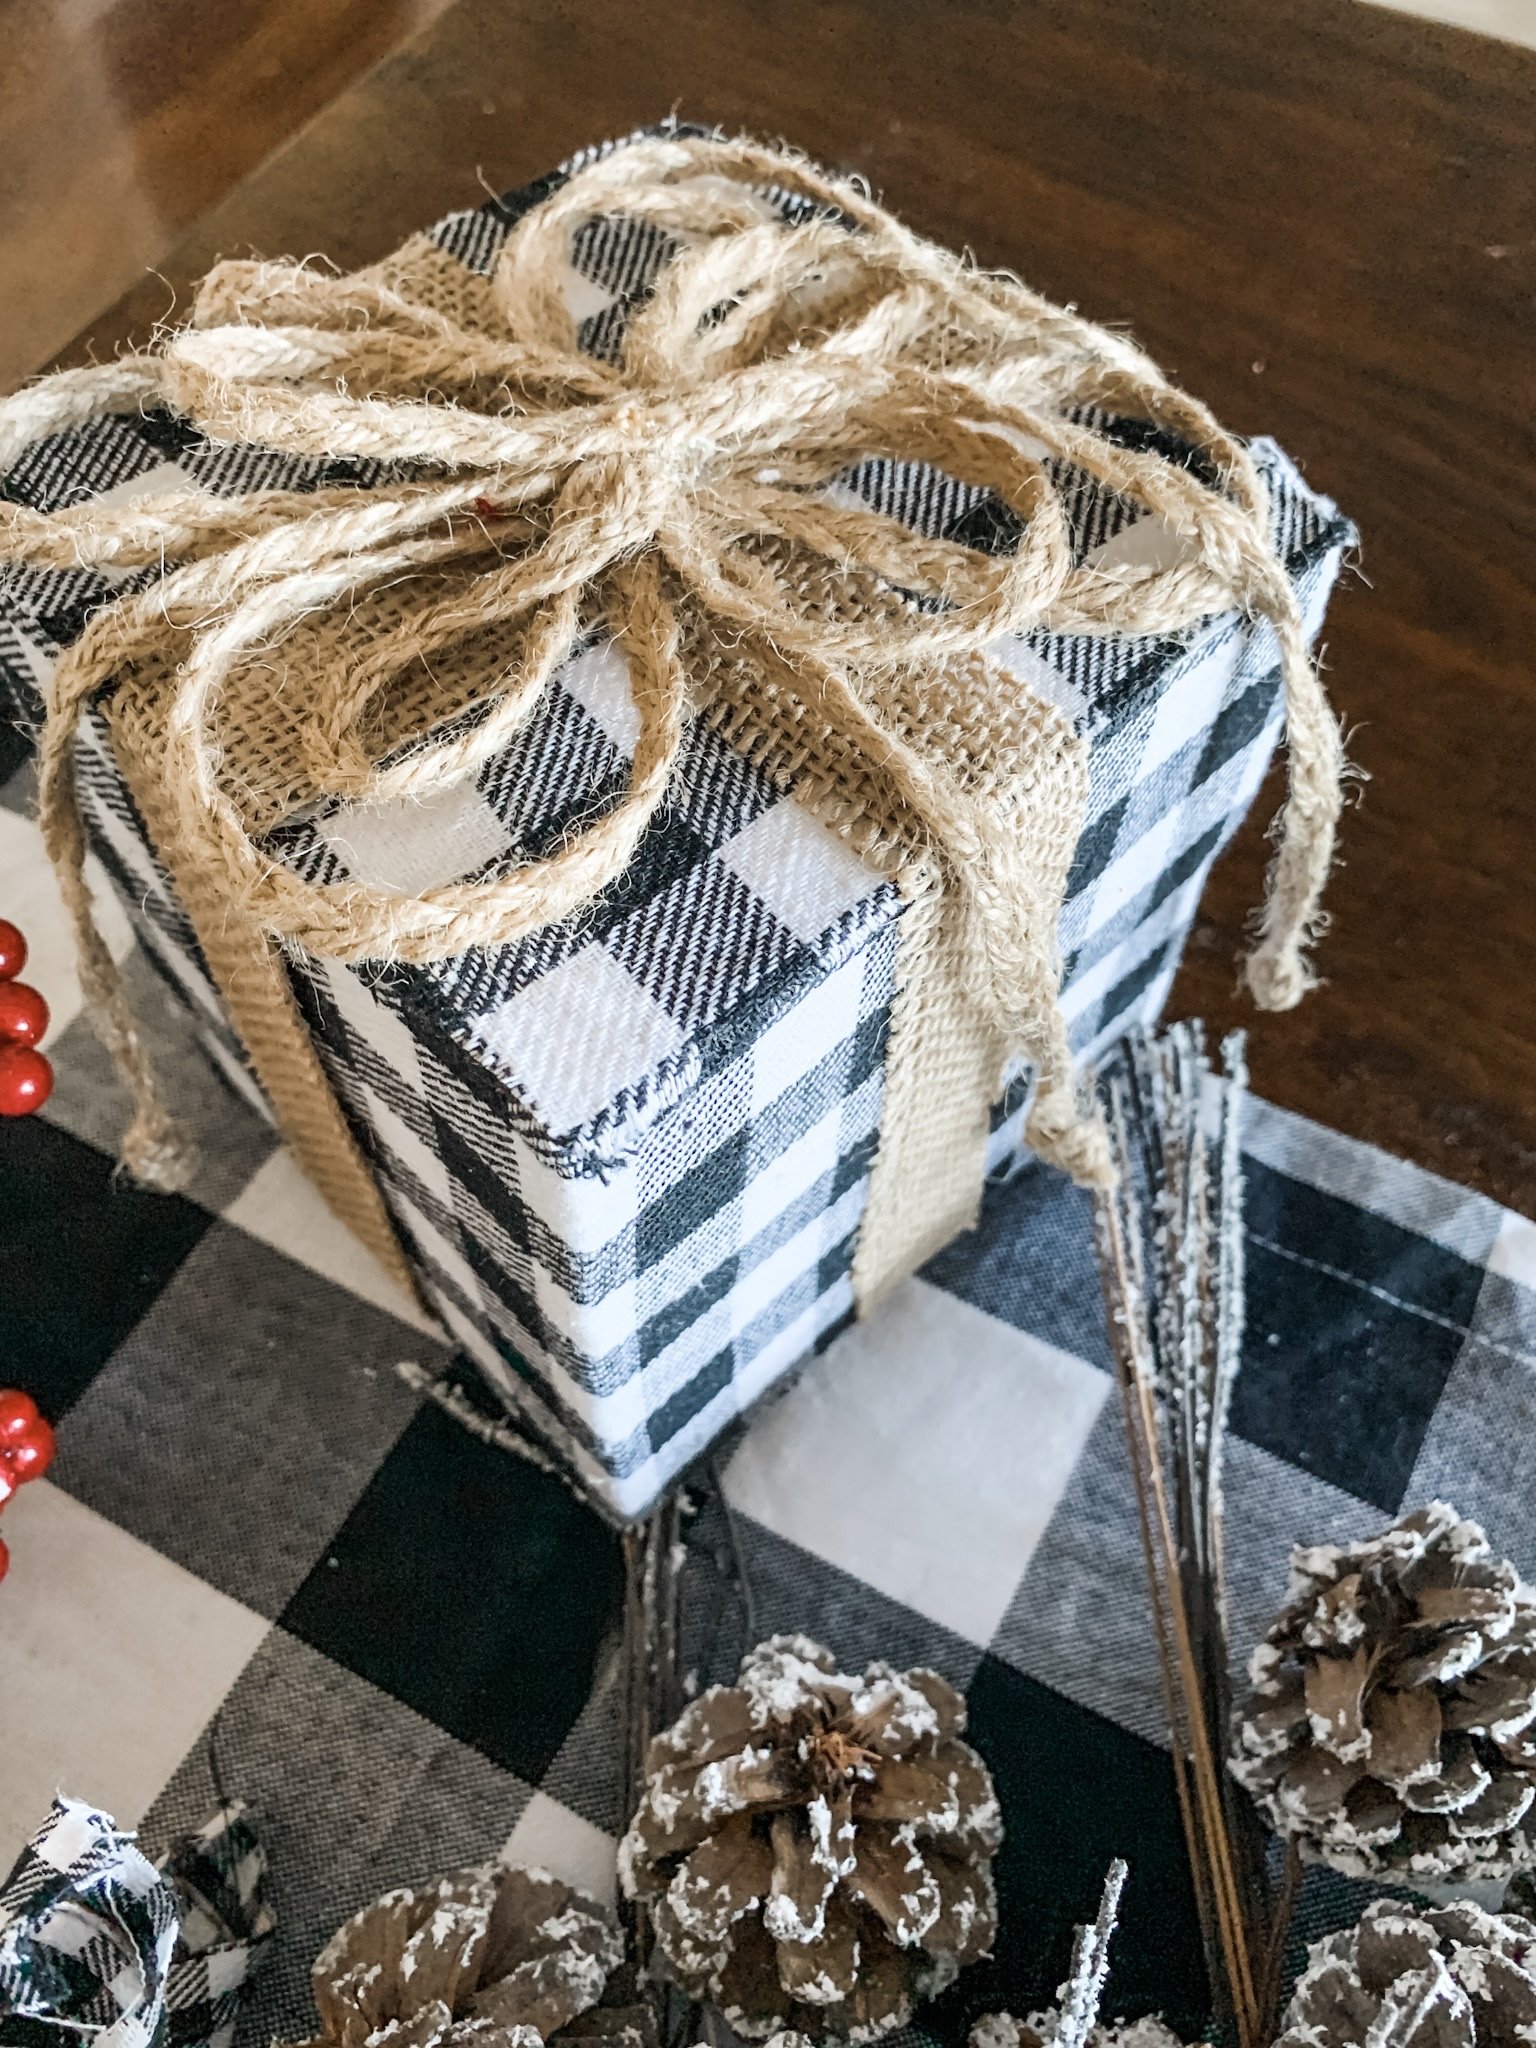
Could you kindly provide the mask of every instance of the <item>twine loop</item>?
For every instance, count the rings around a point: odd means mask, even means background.
[[[726,671],[795,701],[811,729],[853,749],[908,850],[937,863],[965,918],[975,992],[1005,1045],[1036,1064],[1035,1145],[1090,1180],[1109,1171],[1102,1133],[1078,1111],[1058,997],[1054,892],[997,822],[1010,799],[987,782],[988,718],[947,753],[904,712],[918,679],[982,663],[1001,712],[1022,689],[992,657],[1007,634],[1171,632],[1234,604],[1274,625],[1284,678],[1292,779],[1249,980],[1260,1003],[1283,1008],[1301,994],[1339,807],[1340,737],[1309,658],[1294,594],[1269,540],[1265,489],[1248,452],[1126,342],[918,238],[854,185],[747,142],[663,138],[635,142],[585,167],[514,226],[493,275],[494,319],[470,326],[415,298],[384,272],[339,278],[283,263],[224,263],[202,285],[188,324],[143,356],[46,380],[0,405],[0,471],[25,442],[106,409],[167,405],[215,441],[388,466],[373,487],[170,493],[43,514],[0,505],[0,558],[128,572],[176,565],[97,614],[58,665],[41,756],[41,820],[79,932],[86,989],[136,1097],[124,1158],[147,1179],[170,1177],[170,1136],[116,970],[92,923],[71,759],[77,720],[107,684],[145,691],[163,744],[159,817],[178,884],[259,938],[339,960],[429,961],[511,942],[577,912],[621,874],[666,794],[688,724]],[[275,858],[266,835],[287,815],[332,803],[421,798],[460,782],[506,749],[570,654],[600,629],[626,654],[639,724],[627,792],[544,857],[417,892],[298,875]],[[1017,520],[1018,546],[998,554],[917,533],[829,485],[857,461],[882,456],[930,466],[994,494]],[[582,352],[567,293],[573,235],[610,215],[645,222],[673,246],[650,294],[631,307],[616,362]],[[1068,462],[1162,517],[1188,544],[1174,566],[1106,568],[1076,563],[1050,461]],[[1170,428],[1199,458],[1190,466],[1112,441],[1078,416],[1091,406]],[[464,680],[466,650],[493,642],[502,657]]]

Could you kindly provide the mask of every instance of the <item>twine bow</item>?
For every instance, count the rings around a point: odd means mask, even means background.
[[[79,933],[85,988],[136,1099],[124,1160],[153,1181],[173,1172],[171,1138],[115,967],[92,922],[71,764],[83,709],[109,685],[155,679],[158,823],[174,873],[215,918],[332,959],[426,961],[505,943],[570,915],[621,874],[666,793],[690,717],[724,694],[770,698],[824,752],[859,761],[879,799],[846,826],[857,844],[913,848],[938,864],[963,922],[970,988],[1008,1049],[1033,1059],[1038,1079],[1031,1141],[1087,1179],[1107,1171],[1101,1132],[1077,1113],[1053,935],[1062,878],[1044,889],[1027,842],[996,824],[1009,800],[987,773],[990,713],[943,745],[915,731],[913,705],[944,700],[947,676],[982,672],[1001,727],[1022,692],[989,652],[1011,633],[1168,633],[1233,605],[1274,625],[1284,680],[1291,781],[1248,982],[1266,1008],[1300,998],[1339,806],[1341,741],[1307,652],[1295,596],[1268,537],[1265,490],[1248,452],[1126,342],[912,235],[854,184],[824,177],[798,158],[739,142],[665,138],[636,141],[583,169],[512,228],[492,279],[493,318],[471,323],[416,300],[388,270],[346,278],[278,264],[222,264],[201,286],[190,323],[145,355],[48,379],[0,406],[0,473],[26,442],[106,410],[168,405],[216,441],[389,464],[375,488],[169,493],[45,514],[0,506],[0,556],[35,564],[168,571],[95,615],[57,666],[41,756],[40,819]],[[627,794],[545,857],[410,895],[352,879],[309,881],[274,859],[265,833],[301,806],[421,797],[461,780],[508,746],[582,636],[602,626],[627,655],[639,727]],[[572,233],[605,213],[648,222],[676,245],[650,296],[632,309],[616,364],[581,353],[565,293]],[[995,493],[1021,522],[1017,550],[999,555],[920,535],[826,485],[870,455],[923,463]],[[1058,456],[1161,516],[1189,543],[1175,566],[1108,568],[1077,563],[1047,460]],[[1158,423],[1201,454],[1199,469],[1117,444],[1070,415],[1088,405]],[[787,226],[760,188],[804,202]],[[501,649],[464,683],[465,650]]]

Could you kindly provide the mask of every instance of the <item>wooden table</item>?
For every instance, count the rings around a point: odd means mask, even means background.
[[[1173,1005],[1222,1027],[1248,1021],[1255,1086],[1266,1095],[1536,1212],[1536,770],[1532,286],[1536,255],[1536,54],[1343,0],[760,0],[453,0],[423,33],[334,98],[298,137],[195,221],[164,264],[77,340],[68,361],[140,333],[217,254],[327,252],[345,266],[371,259],[439,212],[531,178],[583,142],[678,112],[796,141],[824,161],[861,168],[907,220],[1103,320],[1122,323],[1236,429],[1274,433],[1360,524],[1364,552],[1329,616],[1327,670],[1367,782],[1347,822],[1321,990],[1290,1016],[1252,1017],[1234,989],[1243,915],[1256,896],[1278,781],[1215,877]]]

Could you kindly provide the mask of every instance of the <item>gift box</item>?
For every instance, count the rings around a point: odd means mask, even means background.
[[[739,720],[690,713],[667,787],[622,872],[582,905],[500,946],[474,945],[448,958],[344,960],[286,943],[280,957],[297,1008],[422,1297],[528,1438],[616,1516],[638,1516],[751,1405],[842,1326],[867,1296],[858,1267],[891,1094],[893,1017],[901,1024],[903,927],[928,907],[911,871],[847,831],[785,755],[744,740]],[[1139,633],[1041,628],[999,640],[994,669],[1086,752],[1086,799],[1059,910],[1060,1002],[1073,1055],[1083,1063],[1164,1005],[1209,869],[1255,796],[1283,725],[1280,649],[1270,624],[1232,608]],[[359,882],[406,896],[536,863],[610,812],[634,764],[640,721],[628,652],[589,621],[519,730],[467,774],[427,794],[301,804],[262,837],[269,862],[313,885]],[[23,448],[2,481],[5,500],[39,513],[148,502],[172,486],[230,499],[259,490],[359,496],[413,470],[365,455],[295,454],[221,438],[148,401],[68,422]],[[100,704],[87,710],[75,738],[78,801],[91,840],[165,982],[196,1017],[212,1055],[236,1087],[261,1099],[206,941],[185,908]],[[41,719],[54,663],[105,606],[153,581],[153,568],[14,566],[0,573],[0,664],[24,724]],[[1020,520],[996,492],[924,462],[880,454],[843,465],[824,491],[829,504],[875,511],[913,535],[1000,559],[1019,546]],[[596,213],[571,235],[561,288],[583,352],[597,364],[620,359],[626,325],[652,297],[678,246],[652,217]],[[1180,563],[1191,536],[1090,470],[1052,453],[1042,462],[1064,510],[1073,563],[1114,577]],[[1313,636],[1353,532],[1272,443],[1254,443],[1274,548]],[[510,233],[595,152],[536,187],[445,220],[396,259],[431,271],[437,301],[471,324]],[[1023,1147],[1031,1066],[979,1040],[994,1104],[965,1173],[1004,1172]],[[1070,415],[1103,443],[1199,471],[1203,456],[1169,425],[1095,405]],[[933,1250],[967,1217],[948,1191],[917,1195],[881,1280]],[[808,218],[804,195],[763,183],[761,206],[792,225]],[[934,616],[936,599],[903,595],[912,617]]]

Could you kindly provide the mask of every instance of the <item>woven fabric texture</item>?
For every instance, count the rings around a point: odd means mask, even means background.
[[[169,2037],[164,2004],[180,1924],[175,1894],[159,1873],[107,1817],[79,1802],[58,1800],[0,1888],[0,2024],[23,2030],[36,2040],[63,2040],[89,2033],[107,2048],[161,2048]]]

